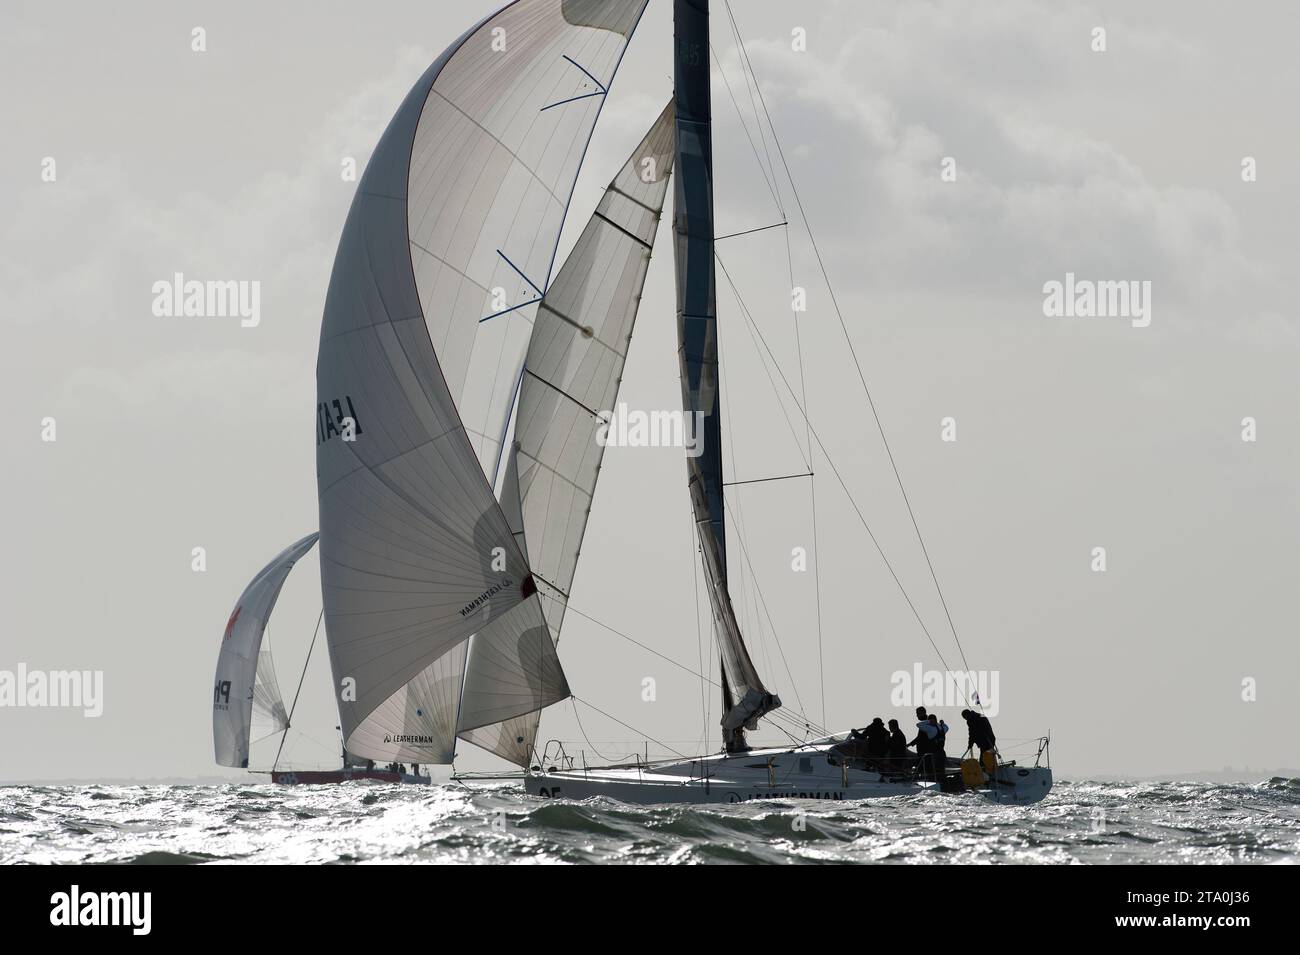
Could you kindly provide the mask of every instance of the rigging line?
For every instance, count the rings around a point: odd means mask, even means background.
[[[780,400],[780,393],[770,372],[767,368],[767,363],[763,359],[763,353],[759,350],[757,341],[755,341],[755,348],[766,376],[767,376],[774,395],[778,397],[778,407],[780,407],[784,418],[795,442],[796,447],[800,452],[801,458],[805,457],[803,448],[800,444],[793,423],[790,421],[789,414],[786,409],[784,402]],[[799,694],[798,688],[794,680],[784,654],[782,645],[780,643],[779,637],[776,633],[776,628],[772,622],[770,613],[764,601],[763,606],[763,610],[767,615],[769,624],[772,628],[773,632],[773,638],[777,643],[777,647],[780,654],[793,690],[794,690],[800,710],[798,716],[805,726],[813,725],[803,711],[803,704]],[[733,283],[732,288],[742,312],[747,312],[747,309]],[[738,525],[743,519],[743,515],[739,513],[738,506],[736,517]],[[812,473],[810,464],[805,460],[805,464],[808,469],[808,475]],[[752,329],[748,329],[752,340],[754,339],[754,333]],[[743,537],[740,537],[742,548],[743,552],[745,548]],[[739,525],[736,530],[738,536],[742,533]],[[769,478],[767,479],[756,479],[759,480],[775,480],[780,478]],[[765,641],[762,648],[766,654],[766,645]],[[756,483],[752,481],[746,482],[732,482],[735,483]],[[796,477],[801,475],[789,475],[785,477]],[[748,555],[746,551],[745,556],[748,563]],[[751,575],[753,574],[752,565],[750,568]],[[721,365],[718,372],[721,376]],[[724,499],[724,506],[726,506],[726,499]],[[758,594],[761,600],[761,591]],[[823,721],[826,715],[823,712]],[[763,635],[760,628],[760,636]],[[722,264],[720,258],[718,263]],[[807,420],[805,417],[805,424]],[[765,666],[767,662],[765,659]]]
[[[753,75],[752,66],[747,70],[748,58],[744,51],[741,39],[728,3],[727,10],[737,48],[744,56],[740,60],[742,75],[745,81],[755,119],[755,123],[758,128],[771,173],[773,182],[777,183],[778,205],[781,209],[783,218],[785,218],[785,209],[780,200],[779,189],[779,184],[765,134],[758,113],[758,107],[755,101],[755,88],[757,84],[757,78]]]
[[[598,713],[628,729],[639,736],[684,759],[689,759],[689,757],[670,746],[636,728],[622,721],[585,700],[573,695],[571,699],[584,704]]]
[[[761,589],[755,585],[755,592],[766,617],[783,664],[792,688],[795,692],[796,700],[802,715],[804,708],[797,684],[791,672],[773,620]],[[741,546],[741,551],[752,581],[757,585],[757,576],[752,564],[744,538],[738,526],[736,537]],[[730,503],[724,497],[724,508],[730,508]]]
[[[784,727],[774,723],[774,727],[789,739],[793,743],[797,745],[802,744],[803,740],[801,740]]]
[[[273,763],[273,771],[277,768],[281,753],[283,749],[296,707],[307,669],[323,619],[324,608],[322,607],[303,668],[290,710],[284,731],[278,748],[276,757]]]
[[[944,657],[884,551],[822,441],[808,419],[794,392],[753,319],[725,265],[715,251],[715,255],[726,279],[741,305],[741,311],[747,322],[762,343],[796,406],[808,424],[809,431],[822,453],[881,558],[890,572],[897,586],[945,669],[949,669]]]
[[[570,602],[565,605],[569,613],[575,613],[584,620],[588,620],[603,630],[608,630],[617,637],[621,637],[626,641],[640,647],[649,654],[653,654],[663,660],[677,668],[683,670],[691,676],[703,678],[703,673],[698,673],[683,663],[679,663],[670,656],[665,655],[632,637],[620,630],[616,630],[609,625],[581,611]],[[558,600],[549,594],[541,594],[548,600]],[[711,680],[712,686],[719,686],[719,682],[713,684]]]
[[[760,87],[758,91],[759,99],[785,172],[811,245],[844,337],[865,393],[889,460],[947,619],[964,666],[970,670],[946,600],[903,483],[879,415],[867,384],[831,282],[773,123]],[[728,0],[723,0],[736,35],[742,56],[752,75],[753,71]]]
[[[790,223],[783,221],[741,231],[714,237],[714,242],[747,235],[772,229],[782,227],[787,227]]]
[[[822,723],[827,724],[823,622],[820,580],[820,562],[815,480],[809,480],[809,492],[814,572],[815,615],[818,645],[819,683],[822,708]],[[810,409],[806,386],[807,379],[802,350],[802,337],[800,331],[800,313],[792,309],[792,322],[796,344],[796,350],[799,373],[801,397],[804,409]],[[807,448],[810,474],[812,457],[809,414],[805,413],[805,444]],[[789,234],[787,229],[786,239],[788,270],[791,288],[794,288],[792,259],[790,255]]]
[[[760,360],[760,365],[763,369],[773,393],[777,398],[778,404],[796,447],[808,473],[812,473],[812,468],[809,456],[805,455],[804,448],[800,445],[794,424],[790,419],[789,413],[780,397],[780,392],[758,348],[756,340],[754,344]],[[737,293],[737,301],[744,309],[744,304]],[[751,330],[750,335],[753,341],[755,339]]]
[[[827,723],[824,649],[820,576],[819,539],[815,487],[815,481],[809,480],[809,488],[814,570],[815,614],[818,642],[819,675],[823,725]],[[801,383],[801,389],[804,382],[801,345],[798,345]],[[803,393],[804,402],[807,407],[806,391]],[[797,319],[796,317],[796,339],[798,344]]]
[[[757,652],[761,655],[762,668],[764,672],[771,672],[767,643],[760,627],[750,628],[747,580],[742,566],[736,578],[728,578],[729,567],[724,553],[722,571],[728,596],[734,595],[737,585],[739,589],[741,614],[743,618],[736,621],[738,627],[743,623],[742,634],[749,632]],[[735,441],[734,428],[719,434],[722,445],[722,457],[728,458],[727,472],[735,473]],[[730,366],[724,367],[720,353],[718,359],[718,396],[727,394],[725,376]],[[732,528],[739,536],[743,510],[737,504],[732,513]],[[726,524],[724,513],[722,522],[725,530]],[[724,494],[723,499],[725,509],[727,499]],[[715,313],[716,309],[716,295],[715,291]]]
[[[642,649],[690,675],[699,678],[710,686],[720,689],[721,683],[712,679],[711,660],[708,675],[692,669],[688,666],[660,652],[625,633],[584,612],[570,603],[565,603],[566,612],[576,614],[580,617]],[[780,710],[772,711],[769,716],[777,714],[787,715],[793,719],[797,718],[800,723],[816,726],[801,711],[784,708]],[[558,604],[559,599],[539,590],[539,595]],[[742,551],[744,547],[742,539]]]
[[[694,589],[694,614],[696,626],[697,646],[697,665],[700,669],[701,685],[701,713],[704,720],[704,735],[700,745],[703,745],[703,739],[707,739],[708,728],[707,723],[707,711],[708,679],[703,675],[704,665],[704,656],[702,634],[702,628],[700,624],[699,576],[700,570],[698,552],[697,533],[695,529],[693,513],[688,513],[688,531],[691,545]]]
[[[812,477],[813,473],[810,471],[762,478],[727,482],[724,482],[724,486],[733,486],[762,483],[808,477]]]
[[[708,663],[704,673],[708,675],[704,678],[711,684],[714,682],[712,677],[713,671],[713,662],[718,662],[721,671],[721,661],[716,628],[713,621],[710,600],[709,623],[708,630],[709,638],[706,651]],[[712,703],[715,697],[709,692],[706,696],[706,705],[705,720],[701,743],[701,749],[705,746],[711,734]],[[703,561],[702,549],[698,560]],[[721,674],[717,685],[721,683]]]
[[[570,701],[572,706],[575,721],[584,740],[598,758],[606,762],[615,762],[614,759],[600,752],[586,732],[578,713],[576,697],[571,697]]]
[[[318,738],[299,729],[295,739],[295,746],[304,741],[313,744],[334,756],[337,752],[334,745],[322,741]],[[294,747],[290,747],[290,756],[294,751]]]
[[[599,620],[568,603],[566,607],[568,612],[574,613],[607,631],[614,634],[691,675],[706,679],[702,673],[696,671],[685,665]],[[547,599],[558,602],[557,598],[542,594]],[[716,688],[721,685],[709,679],[710,684]]]
[[[770,177],[751,135],[744,116],[732,91],[730,83],[716,50],[710,41],[709,47],[714,60],[718,65],[718,74],[722,77],[741,126],[745,133],[765,181],[773,198],[778,211],[784,219],[786,217],[776,188],[774,168]],[[758,117],[756,112],[755,116],[756,122]]]
[[[820,737],[829,737],[830,735],[825,728],[812,721],[806,721],[795,719],[788,714],[782,719],[775,718],[781,711],[777,710],[765,715],[763,719],[768,721],[773,727],[789,736],[792,730],[802,732],[806,740],[810,733],[815,733]]]

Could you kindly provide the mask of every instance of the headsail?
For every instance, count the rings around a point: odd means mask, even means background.
[[[318,534],[312,533],[285,549],[255,576],[238,600],[226,626],[217,663],[214,690],[213,726],[215,757],[219,765],[247,769],[250,740],[282,730],[288,725],[288,718],[275,679],[269,651],[261,646],[267,622],[285,581],[294,564],[316,544]]]
[[[484,474],[494,468],[530,328],[526,314],[542,296],[575,176],[602,101],[646,0],[516,0],[466,33],[431,65],[403,102],[373,153],[356,193],[337,252],[324,314],[317,370],[318,402],[317,461],[326,632],[347,750],[377,760],[447,763],[452,755],[467,637],[478,631],[516,642],[530,629],[525,601],[536,591],[529,568]],[[560,674],[552,647],[536,663],[542,672]],[[553,692],[568,693],[561,674]]]
[[[702,454],[687,458],[689,488],[722,663],[724,695],[723,736],[728,752],[745,749],[744,728],[755,729],[758,718],[780,705],[780,699],[766,690],[743,641],[729,595],[727,577],[715,279],[708,0],[674,0],[677,177],[674,189],[674,212],[679,344],[684,409],[702,423]]]
[[[559,635],[603,457],[602,433],[609,410],[614,407],[672,169],[674,144],[673,108],[670,102],[613,180],[539,306],[520,384],[514,436],[502,490],[502,504],[516,537],[522,543],[540,593],[528,603],[537,603],[544,620],[534,637],[553,645]],[[475,729],[470,717],[484,706],[478,687],[481,670],[489,668],[477,635],[472,642],[462,710],[462,737],[518,764],[526,765],[533,746],[539,716],[534,714]],[[534,646],[520,642],[520,650],[536,653]]]

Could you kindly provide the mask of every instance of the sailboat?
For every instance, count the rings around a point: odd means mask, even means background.
[[[498,776],[542,797],[608,797],[635,803],[738,802],[769,798],[850,799],[972,789],[1011,803],[1040,800],[1052,786],[1044,739],[1032,766],[1001,759],[974,774],[955,765],[891,768],[850,754],[845,734],[826,734],[774,748],[751,748],[745,734],[785,714],[749,655],[728,587],[715,265],[708,0],[674,0],[674,94],[602,194],[566,260],[555,270],[560,234],[596,121],[648,0],[515,0],[470,28],[429,67],[398,108],[366,167],[342,232],[325,304],[318,356],[316,433],[323,618],[345,752],[382,763],[451,764],[462,741],[487,750],[520,768]],[[670,182],[683,411],[702,423],[700,453],[686,456],[686,483],[721,668],[721,747],[715,754],[600,766],[580,765],[558,746],[537,750],[541,711],[573,696],[557,651],[603,456],[602,430],[609,427]],[[254,643],[243,647],[241,688],[258,701]]]
[[[228,767],[249,769],[251,744],[280,734],[280,745],[271,769],[252,772],[269,772],[274,782],[288,784],[316,784],[368,779],[376,782],[429,784],[429,776],[378,767],[343,750],[341,768],[334,770],[279,769],[279,762],[297,702],[296,692],[292,706],[287,709],[277,681],[272,651],[264,642],[268,623],[284,584],[295,564],[311,551],[320,535],[312,532],[280,552],[250,581],[235,605],[222,636],[213,691],[213,738],[216,764]],[[297,689],[301,686],[315,641],[314,635]]]

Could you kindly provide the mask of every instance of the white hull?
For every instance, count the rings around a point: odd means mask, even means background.
[[[768,799],[845,801],[940,792],[938,784],[901,774],[892,775],[833,764],[828,758],[831,744],[817,744],[791,749],[764,749],[736,755],[716,755],[690,760],[592,768],[549,769],[524,775],[524,788],[529,795],[578,800],[599,796],[636,804],[692,803],[697,804],[737,803]],[[1026,804],[1042,800],[1052,788],[1051,767],[1004,764],[997,769],[996,780],[971,790],[1001,803]]]

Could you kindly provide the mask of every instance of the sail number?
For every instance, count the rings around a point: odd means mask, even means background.
[[[363,433],[360,421],[354,408],[351,396],[346,395],[341,398],[319,403],[317,407],[317,446],[335,437],[341,437],[350,442]]]

